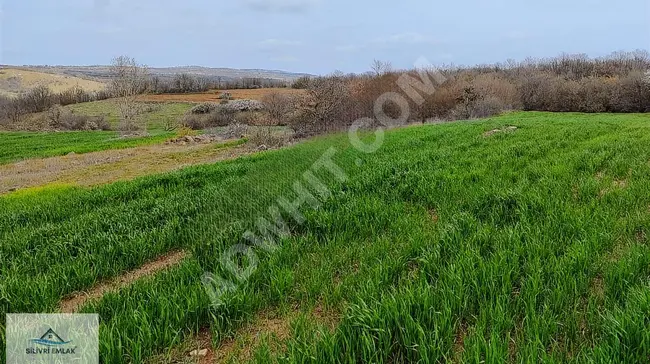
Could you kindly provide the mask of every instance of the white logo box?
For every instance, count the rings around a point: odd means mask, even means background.
[[[6,364],[53,364],[64,363],[99,364],[99,318],[97,314],[6,314]]]

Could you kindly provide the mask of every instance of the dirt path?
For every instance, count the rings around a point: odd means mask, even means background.
[[[188,254],[183,251],[175,251],[162,256],[153,261],[147,263],[141,267],[133,271],[128,272],[107,282],[102,283],[85,292],[78,292],[60,302],[59,311],[62,313],[73,313],[83,306],[89,301],[99,299],[107,293],[116,291],[130,284],[139,279],[156,273],[180,263]]]
[[[219,144],[196,144],[188,145],[164,144],[116,150],[109,150],[82,154],[78,154],[40,159],[32,159],[5,165],[0,165],[0,194],[26,188],[41,186],[53,183],[87,186],[99,185],[124,180],[128,180],[147,175],[171,171],[192,165],[216,162],[222,160],[232,159],[252,152],[244,146],[224,147]]]

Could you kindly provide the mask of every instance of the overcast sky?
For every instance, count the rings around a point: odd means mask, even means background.
[[[650,0],[544,0],[478,0],[452,1],[406,0],[386,1],[380,0],[159,0],[1,0],[0,63],[16,65],[28,64],[73,65],[107,64],[116,55],[128,55],[149,66],[197,65],[214,67],[261,68],[326,74],[332,71],[357,72],[367,71],[373,59],[390,60],[397,69],[410,66],[421,56],[436,64],[470,64],[559,55],[563,52],[602,56],[618,50],[650,49]]]

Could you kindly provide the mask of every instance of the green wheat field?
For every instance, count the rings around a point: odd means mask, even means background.
[[[485,120],[405,127],[388,131],[383,146],[373,154],[360,153],[350,145],[347,133],[321,137],[280,150],[94,188],[57,187],[0,196],[0,312],[3,342],[5,312],[56,312],[63,298],[129,271],[170,251],[185,250],[189,254],[180,264],[85,305],[80,312],[100,314],[100,354],[102,363],[151,363],[202,330],[209,329],[214,346],[235,336],[243,325],[254,325],[257,313],[270,310],[291,318],[289,335],[277,346],[270,337],[256,348],[248,360],[261,363],[403,363],[407,362],[530,363],[641,363],[650,361],[650,114],[592,114],[517,112]],[[229,278],[219,261],[225,249],[243,240],[242,236],[280,197],[295,198],[292,186],[332,146],[338,150],[332,159],[347,173],[348,181],[340,182],[324,169],[316,174],[332,193],[317,209],[302,208],[303,224],[284,216],[291,234],[279,242],[279,249],[272,253],[256,250],[260,265],[251,278],[223,297],[223,305],[213,306],[200,280],[205,271]],[[12,143],[2,143],[0,162],[35,156],[60,154],[59,150],[22,155]],[[316,306],[336,318],[333,327],[309,317]],[[92,150],[107,137],[97,133],[97,139],[87,140]],[[68,140],[78,134],[48,134]],[[517,127],[489,135],[486,131]]]

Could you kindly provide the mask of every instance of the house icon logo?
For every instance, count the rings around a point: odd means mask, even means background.
[[[6,335],[1,335],[6,339],[6,360],[0,359],[0,364],[6,363],[62,363],[99,364],[99,315],[95,314],[6,314]]]
[[[57,346],[64,345],[68,344],[72,342],[72,340],[68,341],[63,340],[54,330],[50,328],[38,339],[31,339],[32,342],[38,344],[48,346]]]

